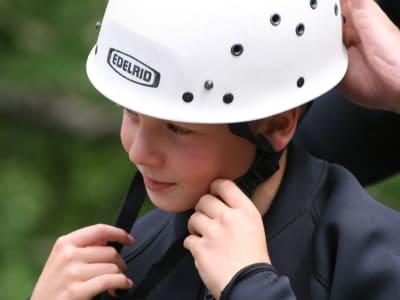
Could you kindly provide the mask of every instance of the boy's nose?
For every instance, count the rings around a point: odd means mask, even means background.
[[[136,165],[148,166],[159,167],[162,165],[162,155],[160,149],[157,142],[157,138],[149,132],[145,131],[141,129],[138,129],[132,141],[131,146],[129,150],[129,157],[132,162]]]

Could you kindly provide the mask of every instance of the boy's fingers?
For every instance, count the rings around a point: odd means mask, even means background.
[[[87,246],[96,245],[103,242],[117,242],[121,244],[130,244],[133,242],[133,238],[127,233],[123,230],[119,228],[113,226],[101,224],[91,226],[80,229],[60,238],[62,242],[66,241],[67,243],[71,243],[78,247],[83,247]]]
[[[106,275],[99,276],[82,283],[80,288],[81,294],[81,299],[91,299],[95,295],[97,295],[103,292],[108,290],[123,289],[128,289],[133,286],[133,282],[127,277],[123,274],[108,274]]]
[[[196,245],[200,238],[200,237],[194,235],[190,235],[186,237],[183,244],[184,248],[185,248],[191,252],[193,253],[194,248],[195,250]]]
[[[227,207],[226,204],[219,199],[212,195],[209,194],[202,197],[197,204],[195,208],[195,210],[203,213],[209,217],[212,218],[218,217]]]
[[[79,268],[79,274],[76,274],[72,273],[71,275],[76,278],[81,280],[82,281],[86,281],[92,279],[90,278],[98,277],[102,275],[111,274],[121,274],[124,272],[116,264],[108,263],[98,263],[94,264],[88,264],[84,265],[80,270]]]
[[[234,208],[241,208],[250,204],[251,203],[247,197],[233,181],[224,179],[217,179],[213,181],[210,187],[210,192],[214,195],[219,196],[229,207]]]
[[[203,236],[205,233],[211,221],[209,217],[204,214],[199,212],[194,212],[189,219],[188,224],[188,230],[191,234]]]
[[[126,270],[126,263],[114,248],[106,246],[92,246],[94,247],[79,248],[80,256],[85,262],[90,264],[101,263],[105,263],[116,264],[122,271]]]

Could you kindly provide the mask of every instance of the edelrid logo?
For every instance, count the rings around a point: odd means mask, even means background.
[[[132,82],[142,85],[152,87],[158,87],[160,79],[160,73],[133,57],[116,49],[110,48],[108,56],[108,63],[113,70],[126,79]]]

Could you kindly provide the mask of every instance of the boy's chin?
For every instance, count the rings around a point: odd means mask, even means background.
[[[153,197],[149,197],[153,205],[158,208],[164,211],[171,213],[178,213],[193,209],[194,209],[196,203],[192,204],[193,203],[182,203],[178,201],[177,202],[173,201],[169,201],[166,199],[161,200],[159,199],[153,199]]]

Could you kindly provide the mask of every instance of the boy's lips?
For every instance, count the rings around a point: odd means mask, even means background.
[[[171,187],[175,185],[175,183],[163,182],[158,181],[151,179],[147,177],[144,177],[144,181],[145,187],[149,190],[154,192],[161,191],[162,191]]]

